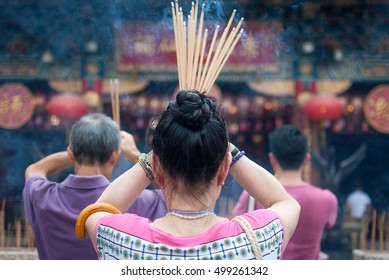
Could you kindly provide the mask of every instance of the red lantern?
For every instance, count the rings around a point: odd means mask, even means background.
[[[46,108],[49,113],[63,119],[70,120],[77,120],[88,112],[88,106],[84,99],[78,96],[71,94],[60,94],[62,95],[53,96],[49,101]]]
[[[322,120],[329,119],[334,120],[341,116],[343,112],[343,105],[341,101],[337,97],[330,95],[313,95],[305,104],[303,108],[304,113],[309,120]]]

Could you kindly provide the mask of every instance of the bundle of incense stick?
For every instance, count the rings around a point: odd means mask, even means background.
[[[119,87],[119,80],[117,79],[110,79],[111,98],[112,110],[112,117],[113,119],[118,125],[120,128],[120,105],[119,94],[120,96]]]
[[[237,25],[230,30],[232,22],[236,14],[236,10],[234,10],[219,40],[218,38],[219,26],[216,26],[209,49],[206,56],[205,48],[207,44],[208,30],[203,28],[204,22],[204,4],[202,4],[199,16],[198,1],[192,3],[191,9],[186,22],[181,6],[180,8],[177,0],[171,3],[177,61],[179,86],[180,90],[196,90],[202,93],[206,93],[210,90],[228,59],[244,31],[241,27],[244,19],[242,17]]]

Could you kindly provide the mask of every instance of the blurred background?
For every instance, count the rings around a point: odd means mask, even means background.
[[[372,198],[374,207],[383,216],[389,209],[389,164],[387,158],[389,151],[389,1],[372,0],[312,1],[242,0],[237,1],[198,1],[205,4],[205,23],[211,34],[217,24],[224,25],[228,20],[233,9],[237,11],[234,24],[243,16],[245,32],[209,94],[214,96],[222,102],[231,140],[256,161],[269,170],[267,135],[276,127],[287,123],[299,125],[309,137],[313,160],[304,173],[305,179],[335,193],[339,201],[338,227],[326,233],[322,247],[333,258],[350,258],[351,240],[341,231],[345,197],[358,185],[362,185]],[[66,149],[68,132],[74,122],[87,112],[102,112],[112,115],[109,79],[119,79],[121,128],[134,134],[140,150],[147,151],[146,130],[152,118],[162,111],[177,90],[178,81],[174,38],[170,1],[154,0],[133,1],[129,0],[98,1],[0,0],[0,168],[0,247],[34,247],[33,237],[24,218],[21,194],[24,184],[24,169],[30,164],[51,153]],[[230,178],[215,211],[222,215],[228,216],[242,189]],[[128,168],[128,163],[121,161],[116,168],[114,177]],[[190,1],[178,1],[185,14],[189,12]],[[51,179],[62,180],[71,170],[67,170]]]

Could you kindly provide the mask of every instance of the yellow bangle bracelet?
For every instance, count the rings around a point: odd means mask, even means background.
[[[80,213],[77,218],[75,227],[76,235],[76,236],[80,238],[84,238],[85,236],[85,223],[88,217],[92,214],[98,212],[106,212],[114,214],[121,214],[120,210],[114,206],[108,203],[99,202],[90,205],[84,208]]]

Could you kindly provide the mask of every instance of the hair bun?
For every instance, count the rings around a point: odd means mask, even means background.
[[[197,92],[191,91],[179,91],[176,97],[176,105],[172,112],[174,119],[182,125],[188,128],[196,128],[201,127],[208,122],[211,116],[214,109],[211,100],[204,95]]]

